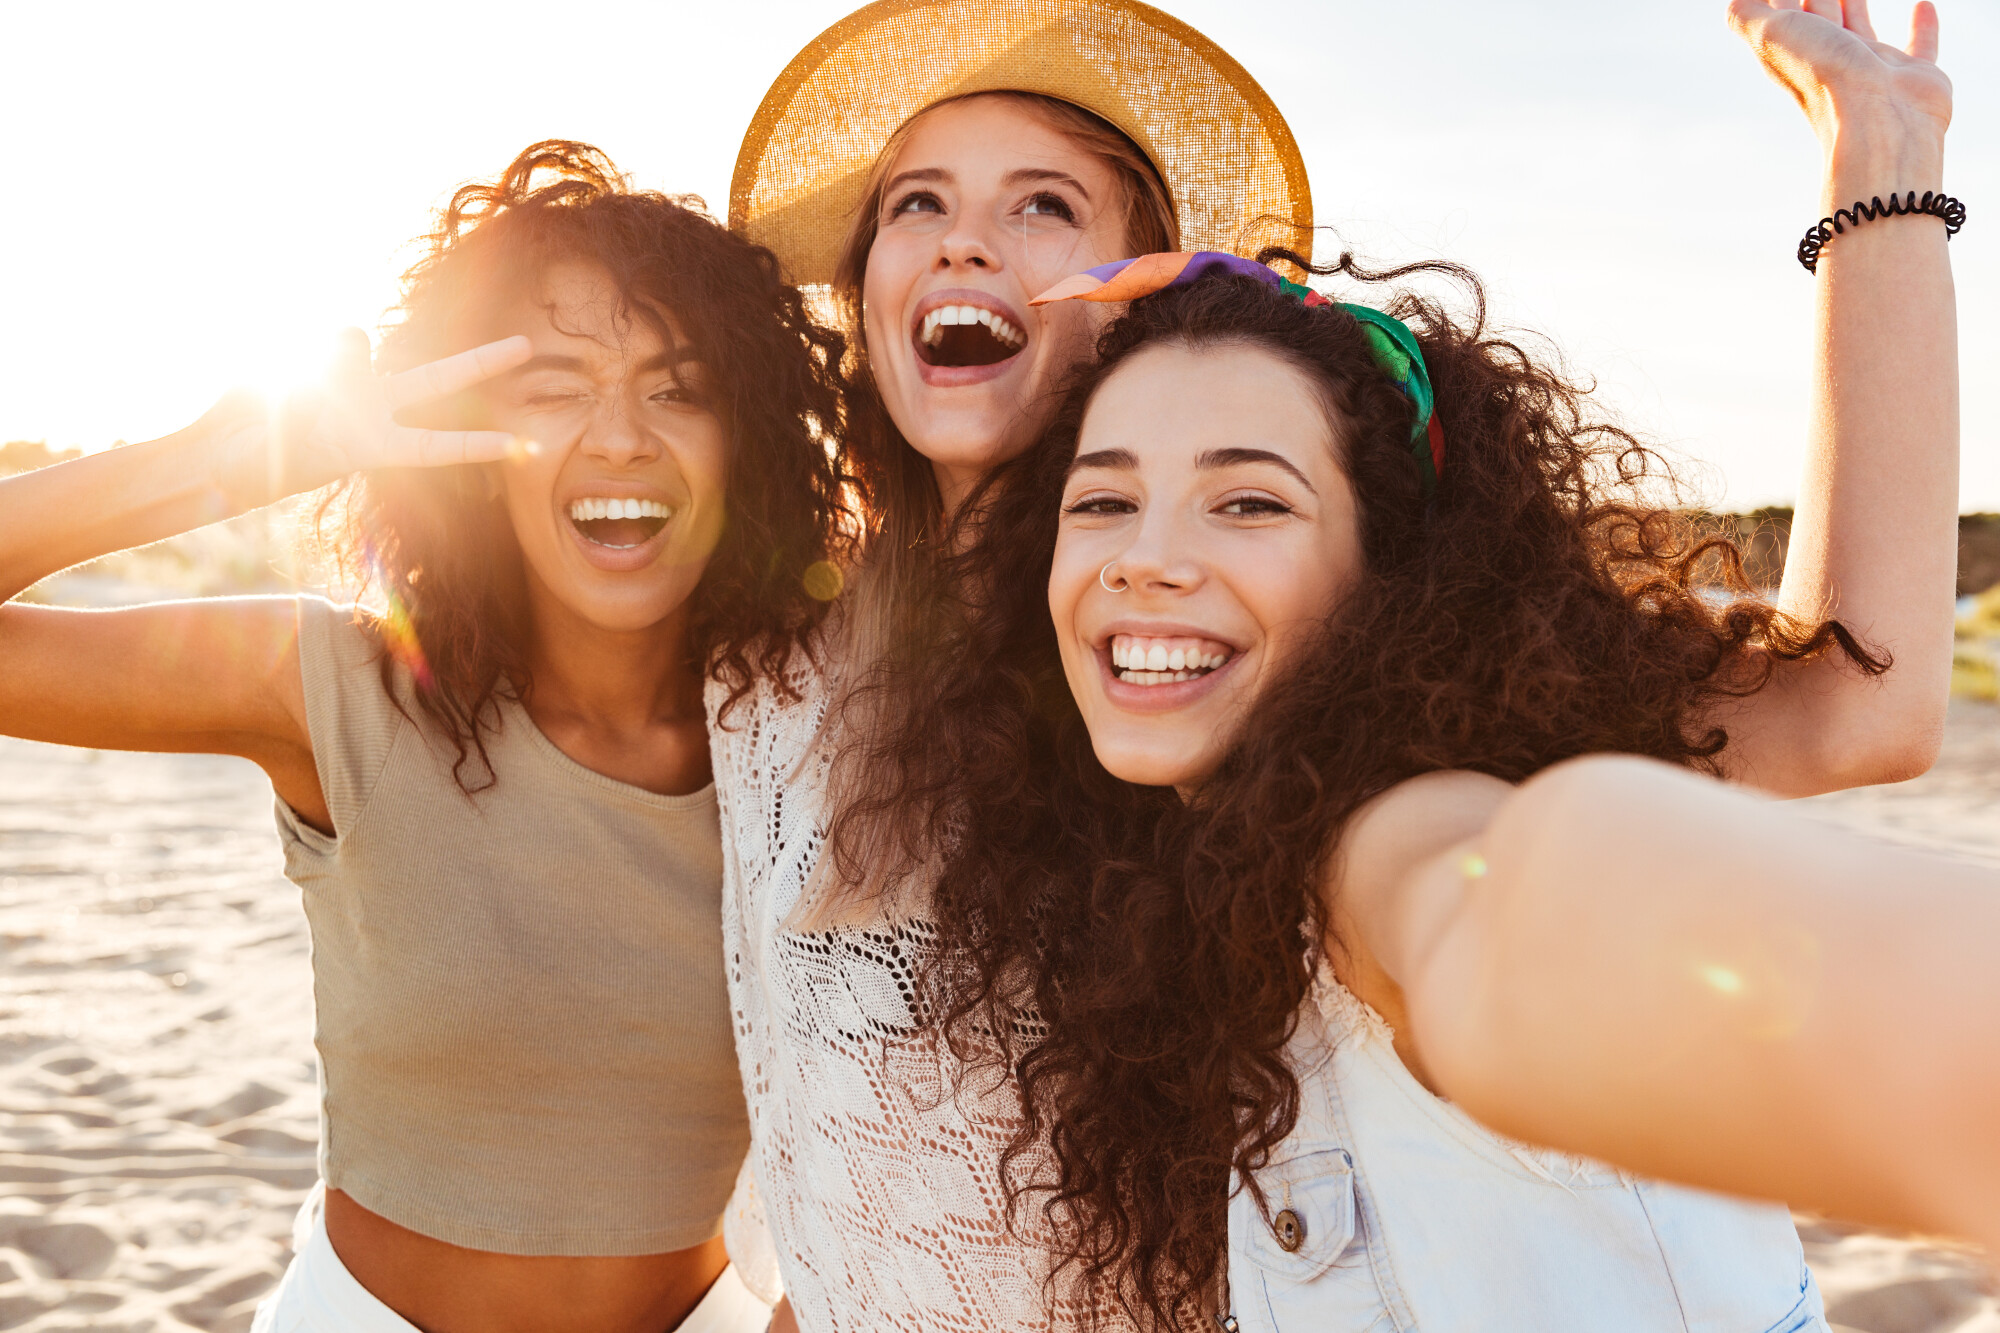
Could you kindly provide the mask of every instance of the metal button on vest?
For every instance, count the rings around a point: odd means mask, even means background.
[[[1278,1213],[1272,1223],[1274,1235],[1280,1248],[1289,1254],[1298,1251],[1305,1242],[1306,1234],[1304,1222],[1294,1210],[1287,1208]]]

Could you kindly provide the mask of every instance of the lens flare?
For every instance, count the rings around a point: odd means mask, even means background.
[[[428,692],[434,688],[435,677],[420,643],[410,608],[388,576],[388,568],[375,542],[371,539],[364,541],[363,552],[369,583],[379,590],[383,606],[380,627],[385,647],[395,661],[407,670],[420,691]]]

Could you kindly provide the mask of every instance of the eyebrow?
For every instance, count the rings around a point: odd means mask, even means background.
[[[1067,185],[1089,202],[1092,198],[1087,188],[1069,173],[1049,168],[1024,167],[1012,170],[1003,177],[1003,183],[1009,187],[1032,183],[1054,183]],[[926,167],[900,172],[884,184],[882,192],[885,197],[906,184],[917,183],[945,183],[955,179],[950,171],[937,167]]]
[[[512,373],[518,376],[541,370],[578,371],[585,369],[584,363],[580,358],[553,354],[538,354],[514,369]]]
[[[705,359],[697,348],[687,343],[678,347],[656,354],[638,367],[642,373],[693,365],[704,365]],[[511,371],[516,376],[544,370],[581,373],[589,369],[585,361],[577,357],[558,354],[539,354]]]
[[[1074,189],[1088,202],[1092,198],[1081,182],[1068,173],[1048,168],[1018,168],[1008,173],[1004,178],[1005,184],[1012,185],[1040,182],[1064,184]]]
[[[1253,463],[1264,463],[1275,465],[1295,478],[1317,497],[1317,491],[1299,469],[1279,454],[1268,450],[1242,447],[1232,447],[1205,451],[1196,457],[1195,465],[1198,470],[1206,471]],[[1071,464],[1067,475],[1089,468],[1135,469],[1139,461],[1135,453],[1122,447],[1079,455]]]
[[[1131,450],[1116,448],[1079,455],[1073,460],[1066,475],[1072,475],[1078,471],[1092,468],[1131,469],[1138,467],[1138,457]]]
[[[691,344],[684,343],[661,352],[650,358],[639,367],[641,373],[661,370],[677,370],[681,367],[691,365],[706,366],[705,359],[699,349]]]
[[[1209,470],[1254,463],[1266,463],[1276,466],[1292,476],[1317,497],[1317,492],[1305,475],[1292,463],[1275,452],[1255,448],[1233,447],[1207,451],[1197,456],[1195,462],[1197,469]]]
[[[907,183],[936,183],[950,181],[952,177],[951,173],[942,168],[928,167],[900,172],[883,185],[882,194],[886,196],[895,192],[898,188]]]

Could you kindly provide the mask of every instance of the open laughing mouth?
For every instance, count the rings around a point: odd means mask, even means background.
[[[627,550],[642,546],[660,533],[674,516],[673,508],[657,500],[614,497],[592,497],[572,501],[568,510],[569,521],[585,542],[615,550]]]
[[[1235,650],[1219,641],[1184,637],[1160,638],[1118,634],[1113,637],[1109,646],[1113,674],[1122,683],[1145,686],[1162,685],[1201,678],[1222,667],[1235,655]]]
[[[978,367],[995,365],[1017,355],[1027,344],[1026,334],[1001,311],[973,304],[949,304],[933,308],[922,316],[914,333],[918,356],[925,364],[940,367]]]

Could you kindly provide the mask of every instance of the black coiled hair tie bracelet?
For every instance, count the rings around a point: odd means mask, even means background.
[[[1936,217],[1945,222],[1948,239],[1960,230],[1966,218],[1966,208],[1962,202],[1941,192],[1926,191],[1920,198],[1914,190],[1905,196],[1891,195],[1886,206],[1879,195],[1867,203],[1858,201],[1849,209],[1837,209],[1834,215],[1823,219],[1806,233],[1798,247],[1797,258],[1808,273],[1815,273],[1818,259],[1823,249],[1836,233],[1844,232],[1847,227],[1887,216],[1924,215]]]

